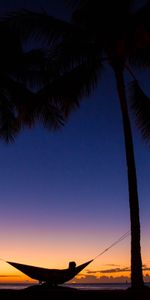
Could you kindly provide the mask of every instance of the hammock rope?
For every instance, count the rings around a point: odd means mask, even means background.
[[[127,237],[129,236],[130,232],[131,231],[128,231],[125,233],[118,239],[114,242],[108,247],[100,253],[94,257],[93,261],[98,258],[98,257],[102,255],[110,249],[122,241]]]

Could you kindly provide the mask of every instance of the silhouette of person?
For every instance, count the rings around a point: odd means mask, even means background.
[[[76,264],[73,260],[72,262],[69,262],[69,270],[73,271],[74,269],[75,271]]]

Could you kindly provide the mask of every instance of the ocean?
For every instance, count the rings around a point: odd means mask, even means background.
[[[122,289],[124,290],[130,287],[130,283],[91,283],[85,284],[86,283],[82,284],[66,284],[66,286],[70,287],[74,287],[78,289],[91,290],[112,290],[116,289],[118,290]],[[150,287],[150,283],[144,283],[149,287]]]
[[[75,284],[65,284],[62,286],[67,286],[67,287],[80,289],[85,290],[107,290],[122,289],[126,289],[131,286],[130,285],[129,283],[91,283],[77,284],[73,283]],[[32,285],[34,284],[0,284],[0,289],[23,289]],[[144,283],[149,287],[150,287],[150,283]]]

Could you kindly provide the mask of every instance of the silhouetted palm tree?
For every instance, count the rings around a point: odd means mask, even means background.
[[[45,39],[50,48],[55,44],[53,55],[48,56],[49,61],[53,61],[55,68],[55,76],[37,93],[38,97],[47,101],[57,103],[64,116],[68,116],[72,110],[79,106],[81,100],[90,94],[97,84],[102,70],[102,64],[107,63],[111,66],[114,72],[122,116],[125,144],[129,193],[129,200],[131,224],[131,282],[132,288],[144,288],[142,269],[142,265],[140,241],[140,229],[139,206],[136,171],[132,135],[128,109],[125,84],[125,72],[127,71],[132,74],[131,67],[150,67],[150,4],[144,4],[139,8],[133,5],[135,1],[127,0],[106,0],[102,1],[90,0],[79,0],[73,2],[78,4],[74,8],[70,23],[56,19],[45,14],[41,14],[25,11],[10,15],[6,20],[7,24],[11,25],[22,38],[26,38],[29,34],[33,34],[39,39]],[[150,134],[149,117],[150,104],[149,100],[144,94],[134,76],[130,87],[131,92],[132,107],[136,113],[137,123],[144,137],[149,138]]]
[[[42,102],[40,97],[35,96],[35,90],[47,82],[46,78],[50,76],[50,72],[46,73],[45,65],[46,59],[44,50],[38,49],[29,49],[25,51],[22,43],[20,39],[11,28],[8,28],[4,22],[0,22],[0,39],[1,43],[0,50],[0,138],[7,142],[12,142],[18,133],[25,127],[30,127],[35,124],[36,120],[40,120],[48,129],[55,129],[63,124],[63,118],[56,104],[48,104],[45,100],[45,103]]]

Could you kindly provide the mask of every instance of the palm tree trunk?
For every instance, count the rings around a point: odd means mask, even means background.
[[[124,82],[123,69],[119,68],[115,71],[116,82],[117,84],[117,89],[119,97],[122,115],[125,145],[126,156],[127,168],[128,179],[129,197],[130,216],[131,228],[131,288],[138,289],[144,287],[142,268],[141,250],[140,243],[140,228],[139,205],[137,183],[136,168],[135,163],[133,143],[131,128],[127,105],[125,89]]]

